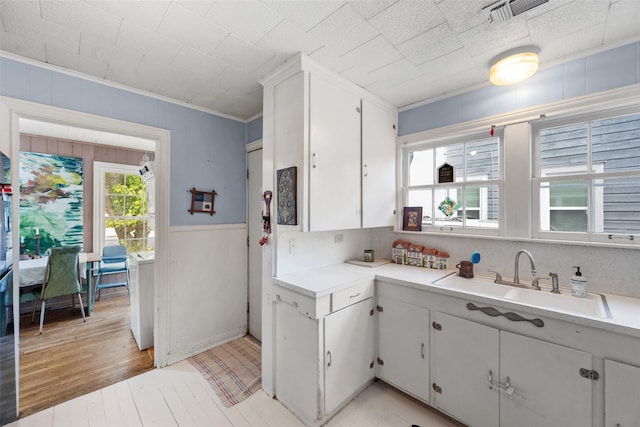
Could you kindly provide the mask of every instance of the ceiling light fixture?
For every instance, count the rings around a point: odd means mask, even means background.
[[[540,49],[534,46],[525,46],[509,50],[497,56],[491,60],[490,67],[489,78],[492,84],[499,86],[503,86],[515,84],[530,78],[538,70],[538,53]]]

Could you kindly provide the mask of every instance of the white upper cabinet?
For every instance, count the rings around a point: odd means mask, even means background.
[[[323,69],[305,56],[300,56],[287,67],[263,81],[264,90],[263,145],[268,149],[273,146],[274,192],[274,218],[278,212],[277,170],[297,166],[296,221],[292,226],[301,231],[325,231],[390,226],[394,225],[396,165],[395,153],[397,112],[395,108],[372,96],[359,87]]]
[[[395,218],[396,176],[395,170],[397,114],[395,110],[383,107],[363,98],[362,103],[362,227],[367,228],[389,226],[393,226]]]
[[[309,177],[309,231],[320,231],[340,229],[353,229],[361,227],[360,180],[360,98],[355,94],[333,84],[320,75],[312,74],[310,78],[309,117],[310,162]]]

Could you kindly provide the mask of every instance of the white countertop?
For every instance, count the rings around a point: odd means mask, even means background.
[[[466,292],[432,283],[450,274],[455,274],[455,270],[440,270],[392,264],[383,265],[375,268],[362,267],[345,263],[286,275],[272,278],[277,285],[314,298],[322,297],[342,289],[375,279],[384,281],[398,285],[459,298],[471,297],[473,301],[490,304],[498,302],[501,306],[511,309],[525,311],[532,314],[576,323],[640,338],[640,299],[609,294],[604,294],[612,314],[611,318],[587,317],[564,313],[477,293]]]
[[[137,262],[139,264],[151,263],[154,262],[155,258],[155,251],[141,251],[137,252],[133,252],[129,254],[131,258]]]

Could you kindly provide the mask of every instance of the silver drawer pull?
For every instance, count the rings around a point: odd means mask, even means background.
[[[361,295],[361,293],[357,292],[359,293],[354,294],[349,296],[350,300],[352,298],[355,298]]]

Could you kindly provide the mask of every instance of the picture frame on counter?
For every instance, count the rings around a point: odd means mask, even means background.
[[[422,207],[404,207],[403,220],[403,231],[422,231]]]

